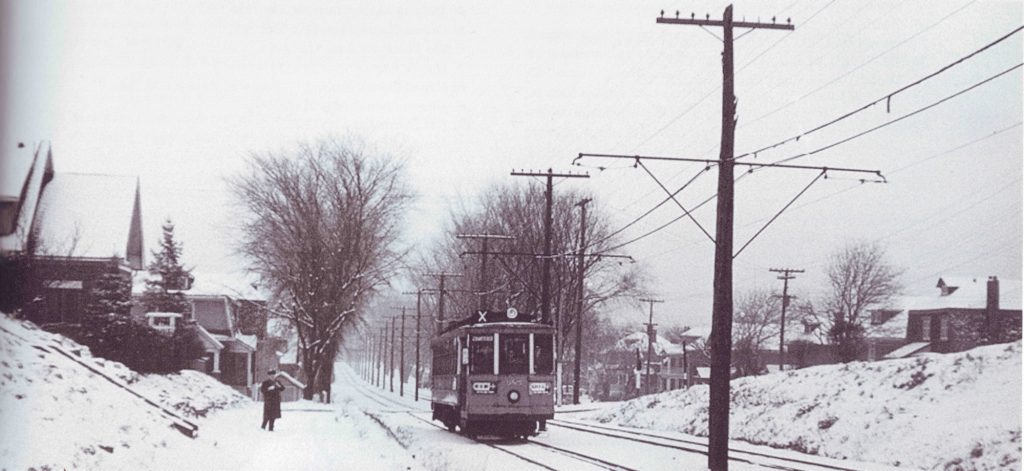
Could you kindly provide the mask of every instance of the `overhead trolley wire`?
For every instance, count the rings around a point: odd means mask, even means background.
[[[758,153],[792,142],[796,142],[803,137],[829,127],[864,111],[884,101],[888,106],[893,97],[943,73],[1004,41],[1022,30],[1024,26],[1020,26],[992,42],[921,78],[860,107],[809,130],[761,148],[733,157],[737,159],[752,155],[756,157]]]
[[[920,30],[896,44],[850,70],[822,85],[790,102],[780,106],[771,111],[756,118],[746,123],[747,125],[757,122],[782,110],[789,107],[802,100],[845,78],[850,75],[887,54],[893,50],[912,40],[935,27],[951,17],[959,13],[978,0],[972,0],[928,26]]]
[[[881,124],[808,152],[799,154],[772,162],[774,164],[778,164],[813,155],[826,150],[830,149],[891,125],[930,109],[970,91],[1024,66],[1024,62],[1015,65],[957,92],[916,110]]]

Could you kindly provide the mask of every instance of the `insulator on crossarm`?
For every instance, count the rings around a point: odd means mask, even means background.
[[[677,9],[675,13],[675,18],[678,19],[679,17],[680,12]]]
[[[660,16],[658,17],[663,18],[664,16],[664,10],[661,10],[660,12]]]
[[[709,20],[710,18],[710,17],[709,13],[706,13],[706,20]]]
[[[787,18],[787,24],[790,24],[791,23],[791,19],[789,18]]]
[[[772,22],[773,24],[776,23],[776,18],[774,15],[772,18]]]

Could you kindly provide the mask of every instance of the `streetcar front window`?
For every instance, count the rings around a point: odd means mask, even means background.
[[[545,375],[552,374],[553,366],[553,341],[551,335],[543,334],[534,334],[534,360],[535,374]]]
[[[470,346],[469,373],[474,374],[494,374],[494,344],[493,333],[486,335],[470,335]]]
[[[529,371],[529,358],[528,354],[529,344],[529,334],[502,334],[499,341],[500,343],[499,371],[503,374],[527,374]]]

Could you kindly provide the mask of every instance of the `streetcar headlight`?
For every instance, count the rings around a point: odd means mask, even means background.
[[[496,384],[492,382],[474,382],[472,385],[473,392],[477,394],[494,394],[496,391]]]
[[[551,384],[546,382],[531,382],[529,385],[529,391],[531,395],[544,394],[550,393],[551,389]]]
[[[508,398],[511,403],[515,403],[519,401],[520,399],[520,394],[517,390],[513,390],[508,393]]]

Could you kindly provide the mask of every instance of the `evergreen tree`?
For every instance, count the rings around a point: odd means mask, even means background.
[[[101,317],[106,317],[113,314],[119,317],[128,317],[131,309],[131,285],[130,276],[117,269],[118,260],[114,258],[111,262],[112,271],[102,274],[95,282],[90,291],[89,301],[84,307],[85,320]]]
[[[190,309],[184,296],[180,291],[188,288],[192,278],[188,270],[185,270],[181,263],[182,246],[174,238],[174,225],[168,218],[162,226],[163,233],[158,249],[152,252],[153,259],[148,268],[150,275],[146,283],[146,289],[142,300],[147,312],[168,312],[185,313]]]

